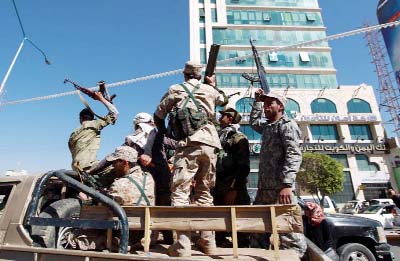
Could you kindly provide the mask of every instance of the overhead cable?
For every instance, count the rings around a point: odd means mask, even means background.
[[[320,39],[308,41],[300,43],[287,46],[272,48],[266,51],[260,51],[259,54],[264,54],[272,52],[295,49],[312,45],[321,42],[326,42],[343,38],[367,32],[375,31],[394,26],[398,26],[400,24],[400,20],[388,23],[371,26],[368,26],[361,28],[329,36]],[[165,77],[182,73],[184,69],[178,69],[176,70],[170,71],[141,77],[123,81],[107,84],[107,87],[117,87],[154,79]],[[26,99],[12,101],[1,103],[0,102],[0,106],[13,105],[31,102],[36,101],[46,100],[50,99],[57,98],[69,95],[77,94],[77,91],[70,91],[72,92],[67,92],[44,96]],[[252,57],[252,54],[231,58],[223,60],[217,62],[217,64],[222,64],[227,63],[238,60],[241,60]],[[96,87],[91,87],[92,90],[96,89]]]

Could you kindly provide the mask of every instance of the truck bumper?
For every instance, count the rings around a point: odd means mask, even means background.
[[[379,260],[386,261],[390,261],[394,259],[394,255],[390,250],[390,245],[386,243],[382,243],[384,244],[380,244],[376,246],[375,245],[375,249],[378,259]]]

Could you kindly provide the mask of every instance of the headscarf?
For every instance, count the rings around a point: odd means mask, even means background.
[[[143,148],[146,143],[150,133],[155,129],[153,118],[150,114],[143,112],[141,112],[136,115],[133,120],[134,130],[133,134],[126,136],[125,140],[127,144],[131,146],[133,144],[135,144],[142,148]]]

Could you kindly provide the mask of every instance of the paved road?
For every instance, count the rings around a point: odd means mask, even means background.
[[[400,241],[388,241],[388,243],[392,246],[391,248],[391,252],[393,252],[395,257],[395,259],[393,260],[400,261]]]

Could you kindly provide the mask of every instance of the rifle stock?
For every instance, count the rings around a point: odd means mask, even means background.
[[[212,44],[211,47],[209,54],[209,56],[206,68],[205,75],[206,76],[210,77],[214,74],[217,60],[218,54],[220,47],[220,45],[216,44]],[[206,83],[206,81],[204,78],[204,83]]]

